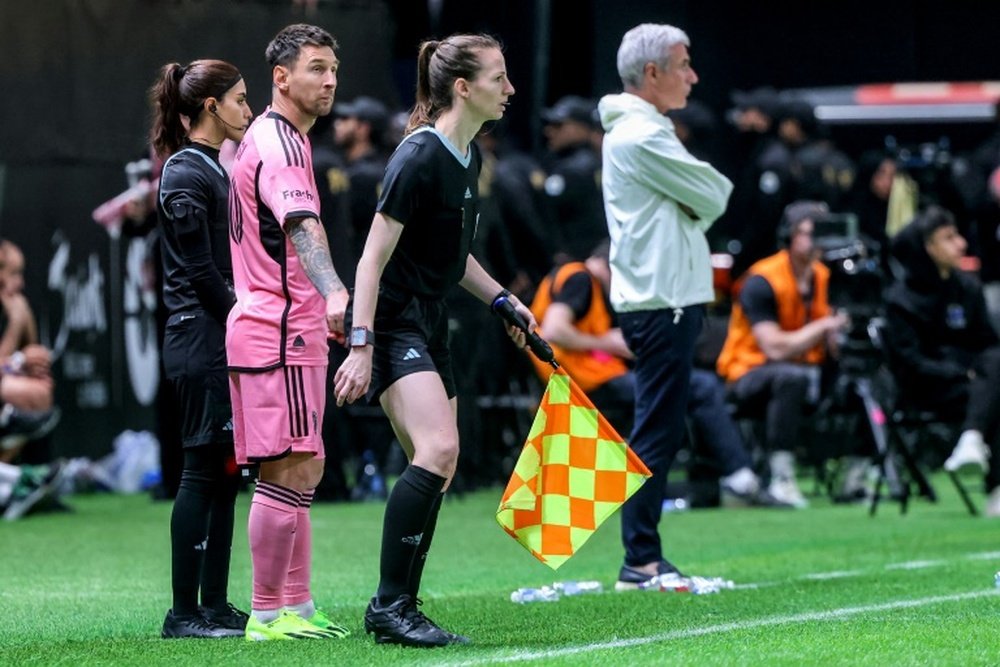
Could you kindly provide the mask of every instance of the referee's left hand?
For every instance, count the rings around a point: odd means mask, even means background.
[[[528,332],[534,332],[537,328],[537,322],[531,311],[512,294],[508,299],[518,313],[528,325]],[[505,325],[507,332],[510,337],[518,347],[523,349],[527,344],[525,332],[517,327],[509,325]]]

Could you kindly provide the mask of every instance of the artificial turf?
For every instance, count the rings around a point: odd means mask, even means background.
[[[557,573],[536,561],[498,527],[494,520],[499,488],[447,500],[424,577],[424,611],[443,626],[472,637],[473,644],[426,651],[375,645],[362,629],[361,615],[377,581],[382,504],[321,505],[314,506],[314,595],[319,605],[354,632],[346,640],[249,643],[241,640],[160,640],[159,627],[170,603],[168,524],[170,505],[140,496],[89,495],[72,498],[75,513],[35,515],[0,526],[0,664],[8,665],[470,665],[507,663],[549,665],[1000,665],[999,598],[993,575],[1000,567],[1000,520],[969,517],[944,478],[935,478],[941,502],[914,501],[905,517],[889,502],[871,519],[862,506],[833,505],[818,498],[808,510],[700,510],[666,514],[661,526],[667,557],[689,574],[726,577],[737,587],[714,595],[611,591],[622,558],[615,516]],[[510,602],[509,593],[518,587],[548,584],[558,580],[600,580],[607,592],[521,606]],[[249,495],[240,494],[230,590],[233,603],[248,606],[250,570],[244,527]]]

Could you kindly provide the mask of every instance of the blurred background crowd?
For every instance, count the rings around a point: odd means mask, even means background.
[[[600,260],[607,229],[601,195],[601,126],[595,109],[600,95],[620,91],[613,56],[624,30],[644,20],[684,26],[700,78],[686,109],[669,114],[689,152],[719,168],[736,185],[726,213],[710,230],[716,293],[697,360],[707,384],[702,414],[716,403],[738,431],[718,436],[692,405],[690,445],[675,496],[683,504],[707,505],[732,500],[775,506],[803,505],[801,496],[750,494],[734,474],[745,468],[765,480],[775,475],[757,414],[741,414],[715,373],[740,279],[749,266],[779,250],[778,229],[787,205],[803,200],[826,203],[826,213],[814,220],[813,236],[831,273],[830,303],[851,315],[841,344],[849,401],[831,389],[815,401],[798,457],[815,471],[816,487],[846,501],[871,496],[871,463],[889,448],[866,428],[866,406],[852,407],[861,383],[890,411],[899,397],[884,340],[872,332],[886,318],[886,290],[903,274],[894,268],[893,238],[932,204],[947,210],[967,244],[959,270],[978,279],[993,327],[1000,326],[1000,95],[988,26],[1000,17],[1000,9],[983,3],[918,0],[791,7],[781,2],[734,3],[514,0],[487,5],[454,1],[362,0],[152,0],[124,5],[110,0],[54,0],[0,8],[1,78],[8,92],[0,133],[0,246],[3,313],[0,503],[9,519],[32,509],[65,507],[58,497],[79,488],[175,493],[179,467],[175,409],[159,368],[158,236],[151,204],[159,167],[146,149],[146,90],[161,62],[218,56],[238,65],[247,79],[250,105],[259,114],[270,94],[262,47],[277,27],[302,19],[323,26],[338,38],[342,65],[335,109],[310,134],[325,224],[337,270],[349,285],[371,220],[386,160],[401,137],[414,86],[416,46],[421,39],[463,31],[488,31],[504,42],[515,94],[507,117],[480,137],[482,210],[474,254],[506,287],[530,304],[545,279],[567,263]],[[477,332],[455,338],[463,451],[454,488],[459,491],[505,482],[529,426],[545,381],[481,304],[458,292],[452,300],[452,330]],[[354,406],[327,410],[328,471],[316,498],[347,501],[385,498],[385,477],[403,464],[393,459],[392,434],[378,407]],[[919,471],[942,465],[958,432],[942,435],[938,446],[900,440],[904,460],[887,478],[897,500],[911,481],[924,496],[934,494]]]

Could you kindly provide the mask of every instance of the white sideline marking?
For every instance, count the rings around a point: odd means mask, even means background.
[[[792,580],[807,580],[818,581],[869,575],[873,570],[857,569],[859,570],[847,570],[811,573],[794,576]],[[883,570],[913,570],[944,566],[954,561],[943,559],[928,559],[885,564]],[[787,584],[787,581],[766,581],[735,584],[733,588],[737,590],[746,589],[750,590],[770,587]],[[960,557],[969,560],[1000,560],[1000,551],[990,551],[965,554]]]
[[[992,588],[986,590],[892,602],[787,615],[674,631],[643,637],[595,643],[541,651],[525,651],[503,656],[487,656],[477,659],[454,663],[444,663],[460,667],[488,664],[520,662],[575,655],[617,648],[626,648],[686,638],[740,631],[770,626],[818,621],[830,621],[861,614],[919,607],[948,602],[955,602],[999,595],[1000,589]]]
[[[911,570],[928,568],[946,565],[948,561],[942,560],[917,560],[913,561],[889,564],[885,566],[885,570]]]
[[[808,580],[826,580],[861,576],[865,574],[865,570],[844,570],[840,571],[836,571],[813,573],[802,575],[797,578]]]

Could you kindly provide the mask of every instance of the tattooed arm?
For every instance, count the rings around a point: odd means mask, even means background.
[[[337,341],[344,341],[344,316],[348,301],[348,293],[333,265],[326,233],[320,222],[315,218],[304,218],[286,222],[287,233],[296,251],[301,265],[311,281],[326,301],[326,317],[329,330]]]

